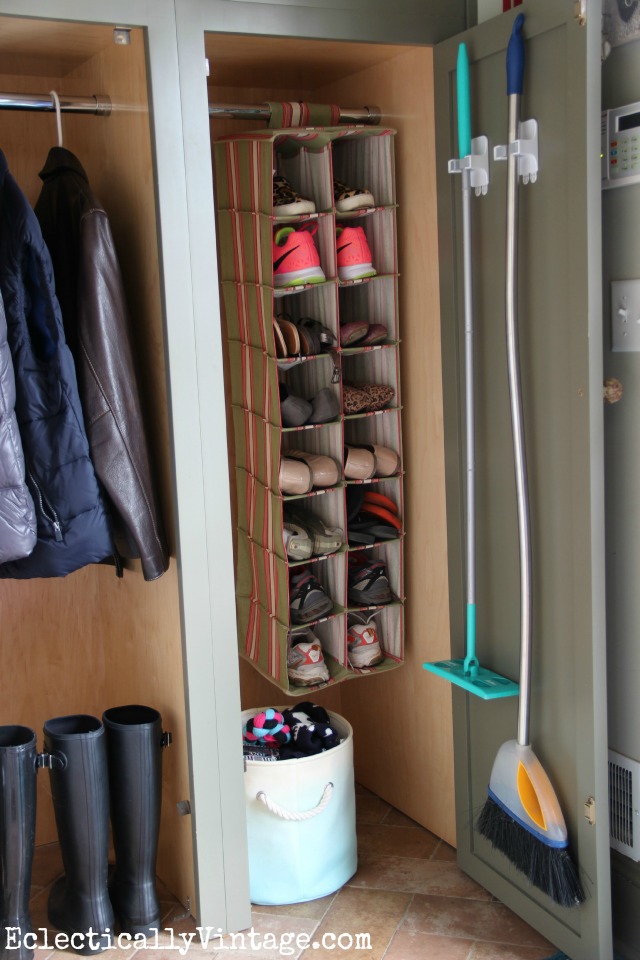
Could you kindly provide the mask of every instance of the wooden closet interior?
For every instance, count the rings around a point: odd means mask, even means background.
[[[79,713],[101,716],[106,707],[139,702],[158,708],[174,743],[163,755],[163,800],[158,875],[184,904],[193,899],[193,853],[190,817],[180,817],[176,804],[189,798],[188,752],[178,574],[177,570],[162,295],[144,30],[132,28],[128,45],[115,44],[113,26],[0,17],[1,88],[10,93],[106,94],[114,105],[109,116],[62,114],[63,144],[78,157],[108,214],[122,268],[132,323],[146,416],[164,518],[172,550],[170,570],[156,582],[145,583],[138,563],[130,564],[121,580],[109,565],[87,567],[62,580],[0,581],[4,685],[0,721],[33,727],[40,743],[43,723],[50,717]],[[396,166],[406,527],[405,560],[406,616],[405,665],[380,677],[358,677],[317,695],[318,702],[344,715],[354,725],[356,776],[361,783],[451,844],[455,842],[451,692],[447,684],[426,676],[421,663],[450,653],[441,367],[432,50],[427,47],[332,42],[207,33],[209,102],[260,103],[285,100],[380,106],[383,124],[396,129]],[[2,110],[0,144],[13,175],[33,205],[41,189],[38,174],[57,139],[54,113]],[[240,664],[242,709],[276,704],[283,695],[243,660]],[[56,832],[46,771],[38,776],[37,844],[55,841]],[[262,126],[252,121],[211,119],[211,137]],[[234,488],[233,453],[231,449],[230,476]]]
[[[209,103],[263,104],[269,101],[299,101],[333,103],[345,108],[377,105],[381,110],[382,124],[396,130],[395,160],[398,206],[399,319],[402,398],[405,528],[405,664],[389,674],[354,678],[311,697],[346,717],[354,727],[356,780],[447,841],[455,844],[451,692],[448,684],[426,676],[421,663],[450,654],[441,363],[432,49],[419,47],[207,33],[204,46],[209,63],[208,93]],[[240,671],[243,709],[279,704],[283,694],[241,658]],[[266,127],[262,121],[211,118],[211,138]],[[229,417],[230,472],[232,491],[234,483],[233,431]]]
[[[77,155],[108,214],[124,278],[141,382],[141,392],[165,525],[173,554],[168,572],[155,582],[144,582],[138,561],[131,563],[120,580],[110,565],[91,565],[63,579],[0,582],[3,692],[0,704],[0,724],[24,724],[36,730],[41,750],[43,723],[51,717],[83,713],[101,717],[105,708],[131,703],[147,704],[161,711],[164,729],[173,732],[173,745],[163,752],[163,800],[158,875],[183,903],[194,902],[191,817],[180,817],[176,804],[189,798],[188,755],[171,468],[162,303],[144,30],[132,28],[129,45],[115,45],[113,26],[2,17],[0,23],[1,88],[12,93],[106,94],[114,104],[110,116],[62,114],[63,145]],[[0,147],[6,155],[10,171],[33,205],[42,186],[38,175],[57,140],[55,113],[1,110]],[[57,840],[47,771],[38,775],[37,844]]]

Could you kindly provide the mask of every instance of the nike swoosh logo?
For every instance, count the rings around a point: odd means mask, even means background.
[[[349,242],[339,247],[338,247],[336,252],[339,253],[346,248],[351,245],[351,242]]]
[[[274,271],[277,271],[285,259],[292,253],[299,248],[299,245],[293,248],[292,248],[287,251],[277,259],[274,261],[273,266]]]

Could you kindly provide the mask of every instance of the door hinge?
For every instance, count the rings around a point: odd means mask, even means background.
[[[587,0],[576,0],[574,7],[574,16],[580,26],[585,26],[587,22]]]
[[[590,796],[586,800],[584,804],[584,817],[592,827],[596,822],[596,802],[594,797]]]

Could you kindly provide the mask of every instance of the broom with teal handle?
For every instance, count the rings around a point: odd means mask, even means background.
[[[506,296],[505,300],[508,371],[517,501],[521,596],[520,653],[520,685],[517,739],[506,742],[500,747],[492,768],[487,800],[478,820],[477,829],[539,888],[561,906],[570,907],[584,902],[584,894],[576,868],[567,850],[568,842],[566,826],[557,796],[543,767],[531,748],[529,732],[532,649],[532,590],[530,518],[519,363],[517,315],[518,157],[508,150],[507,165]],[[524,41],[522,34],[524,14],[516,16],[507,52],[507,89],[509,105],[509,148],[518,137],[524,70]]]
[[[462,184],[463,255],[465,346],[466,486],[466,651],[464,659],[452,659],[423,664],[424,668],[475,695],[488,700],[518,695],[518,684],[480,665],[476,652],[475,553],[475,435],[474,412],[474,344],[471,220],[471,168],[465,164],[461,168]],[[466,45],[461,43],[458,49],[456,75],[458,138],[458,147],[461,160],[470,157],[472,150],[469,64]]]

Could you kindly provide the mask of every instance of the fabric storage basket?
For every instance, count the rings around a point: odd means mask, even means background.
[[[245,772],[250,888],[250,898],[253,903],[263,905],[281,905],[318,899],[336,891],[353,876],[357,868],[353,758],[353,732],[349,723],[339,715],[330,712],[330,719],[343,740],[340,745],[315,756],[272,762],[246,759]],[[261,710],[247,710],[242,713],[242,724]]]

